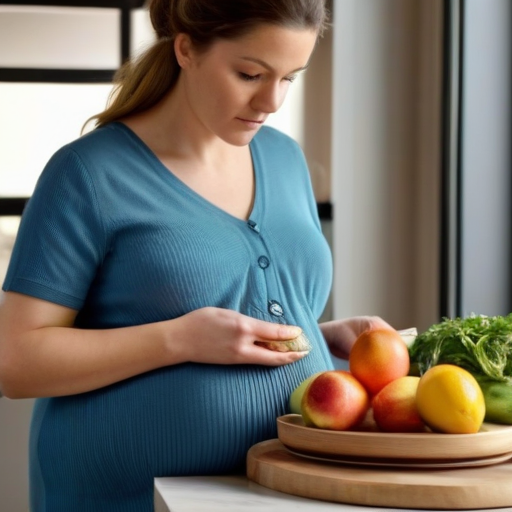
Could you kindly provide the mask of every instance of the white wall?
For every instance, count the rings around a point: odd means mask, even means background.
[[[334,7],[333,94],[333,180],[335,277],[334,294],[334,317],[343,317],[362,314],[379,314],[397,328],[416,327],[421,330],[436,322],[438,313],[440,128],[441,42],[442,1],[438,0],[364,0],[336,0]]]
[[[30,418],[33,404],[33,400],[8,400],[0,397],[0,506],[2,511],[9,512],[28,512],[28,506],[28,462],[28,448],[27,444]]]

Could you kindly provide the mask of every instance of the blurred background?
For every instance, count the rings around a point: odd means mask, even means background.
[[[443,318],[473,314],[508,315],[512,297],[510,272],[511,210],[512,4],[509,0],[330,0],[332,27],[319,44],[308,72],[294,83],[282,109],[268,123],[293,136],[304,149],[310,168],[324,233],[332,246],[335,270],[332,295],[322,320],[362,314],[380,315],[397,328],[417,327],[420,331]],[[142,0],[129,0],[33,2],[0,2],[0,277],[3,281],[22,210],[46,161],[62,145],[78,137],[85,119],[103,109],[111,89],[111,76],[123,59],[140,51],[154,38]],[[27,512],[27,436],[32,400],[13,401],[2,398],[0,402],[0,500],[2,511]]]

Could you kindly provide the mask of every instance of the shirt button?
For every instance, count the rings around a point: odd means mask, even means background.
[[[269,259],[265,256],[260,256],[258,259],[258,263],[260,267],[260,268],[265,269],[270,265],[270,263]]]
[[[271,315],[278,317],[282,317],[284,314],[283,308],[279,302],[274,300],[270,300],[268,304],[268,310]]]
[[[248,226],[254,231],[257,233],[261,232],[260,231],[260,229],[256,222],[253,220],[249,219],[247,222]]]

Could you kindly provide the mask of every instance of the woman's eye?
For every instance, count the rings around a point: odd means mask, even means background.
[[[260,78],[260,74],[252,75],[241,72],[239,72],[239,76],[245,81],[255,81],[259,79]]]
[[[261,74],[257,74],[253,75],[241,72],[237,73],[241,79],[248,82],[254,82],[262,79],[262,75]],[[291,83],[294,82],[297,77],[297,75],[291,75],[289,76],[284,76],[283,80]]]

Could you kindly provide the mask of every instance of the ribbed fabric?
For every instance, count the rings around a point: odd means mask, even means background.
[[[308,375],[333,366],[317,324],[328,297],[332,275],[331,254],[319,226],[309,175],[300,147],[288,137],[271,128],[263,127],[251,143],[256,182],[255,204],[248,223],[233,217],[202,198],[167,170],[137,136],[121,123],[114,123],[85,136],[58,151],[45,168],[24,214],[3,288],[78,309],[77,327],[92,329],[134,325],[174,318],[206,305],[229,308],[257,318],[280,322],[268,312],[269,300],[281,303],[287,322],[302,326],[315,348],[300,362],[277,368],[248,365],[222,366],[190,363],[156,370],[96,391],[73,396],[37,400],[33,416],[30,445],[31,512],[149,512],[153,510],[153,478],[160,476],[217,474],[244,470],[246,452],[252,444],[276,436],[276,417],[287,412],[288,394]],[[269,266],[259,264],[261,255],[267,258]]]

